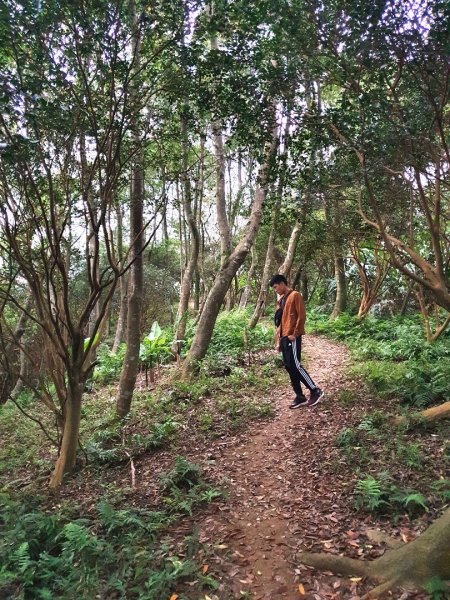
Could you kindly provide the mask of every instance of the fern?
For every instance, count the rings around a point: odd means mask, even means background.
[[[381,482],[371,476],[368,476],[364,479],[358,480],[355,487],[356,497],[356,503],[359,508],[365,508],[371,512],[377,511],[388,504],[384,497],[385,497],[385,492],[382,487]]]

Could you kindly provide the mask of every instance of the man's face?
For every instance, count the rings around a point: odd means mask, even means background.
[[[279,295],[284,295],[285,292],[287,288],[286,284],[282,282],[278,283],[275,283],[272,287],[275,292]]]

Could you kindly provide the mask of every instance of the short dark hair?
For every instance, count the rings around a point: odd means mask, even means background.
[[[275,274],[271,279],[269,283],[270,287],[278,283],[283,283],[287,285],[287,280],[285,276],[281,274]]]

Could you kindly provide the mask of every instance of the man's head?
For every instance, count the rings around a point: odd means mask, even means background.
[[[275,274],[271,279],[269,283],[270,287],[272,287],[277,294],[280,295],[284,295],[288,288],[287,285],[287,280],[285,276],[280,274]]]

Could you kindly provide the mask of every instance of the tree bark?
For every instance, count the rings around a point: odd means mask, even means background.
[[[419,422],[424,421],[431,422],[450,418],[450,401],[449,401],[435,407],[430,408],[423,411],[406,416],[396,416],[393,420],[394,424],[398,425],[404,423],[408,420],[409,421],[415,421]]]
[[[130,269],[130,292],[128,304],[127,330],[126,337],[127,347],[120,379],[116,408],[118,416],[122,419],[129,413],[139,367],[141,313],[142,309],[144,276],[143,265],[144,233],[143,205],[144,201],[144,159],[143,152],[139,149],[136,155],[132,173],[130,215],[131,258],[133,262]],[[140,60],[140,38],[138,32],[139,27],[135,10],[134,0],[130,4],[135,34],[135,38],[133,42],[136,69],[139,70]],[[139,145],[139,132],[136,127],[134,133],[135,142]]]
[[[345,274],[345,265],[343,256],[340,254],[336,254],[334,259],[336,286],[336,295],[335,304],[330,318],[334,319],[345,310],[347,303],[347,290]]]
[[[114,340],[112,348],[112,352],[116,353],[120,345],[124,340],[125,331],[128,313],[128,277],[125,273],[120,279],[119,283],[120,299],[120,305]],[[116,206],[117,222],[117,237],[118,257],[120,264],[122,264],[123,258],[123,226],[122,209],[120,205]]]
[[[190,350],[186,358],[183,368],[183,376],[188,377],[197,369],[199,361],[204,358],[211,338],[216,320],[227,291],[235,274],[244,261],[251,248],[259,228],[262,216],[262,209],[266,196],[270,168],[277,146],[277,127],[274,123],[271,139],[267,146],[264,162],[261,166],[250,218],[244,236],[231,254],[222,266],[216,277],[204,306]]]
[[[189,259],[183,275],[180,294],[180,299],[177,314],[177,325],[175,337],[177,341],[173,350],[178,352],[178,345],[179,341],[184,339],[188,312],[190,295],[195,272],[197,268],[200,246],[200,237],[194,212],[192,209],[192,191],[188,168],[188,156],[189,144],[187,128],[187,114],[183,114],[181,126],[183,143],[183,171],[182,175],[183,187],[183,204],[185,217],[189,227],[191,241],[190,248]]]
[[[256,250],[253,244],[252,246],[251,251],[251,264],[248,272],[245,286],[240,299],[239,306],[240,309],[245,309],[247,305],[251,289],[251,284],[256,267],[257,261]]]
[[[271,274],[272,260],[274,241],[275,233],[278,217],[281,199],[281,192],[280,189],[272,213],[272,223],[269,235],[268,243],[262,277],[260,289],[254,311],[248,325],[249,329],[255,328],[264,311],[266,305],[268,292],[268,286]]]
[[[62,441],[59,455],[49,484],[51,488],[57,488],[63,481],[64,476],[72,471],[75,465],[78,442],[81,412],[81,404],[84,385],[84,380],[74,376],[69,384],[66,406],[64,426]]]
[[[353,260],[358,270],[362,290],[362,294],[357,316],[357,320],[362,320],[368,313],[375,301],[377,297],[382,284],[388,273],[390,265],[389,261],[385,260],[383,256],[379,257],[381,242],[376,241],[374,248],[375,275],[371,280],[367,272],[366,265],[361,259],[360,255],[362,251],[355,243],[351,245]]]
[[[289,280],[290,274],[292,267],[294,259],[295,253],[298,243],[301,231],[301,220],[299,219],[295,223],[291,233],[285,258],[283,263],[278,270],[279,273],[283,275]]]

